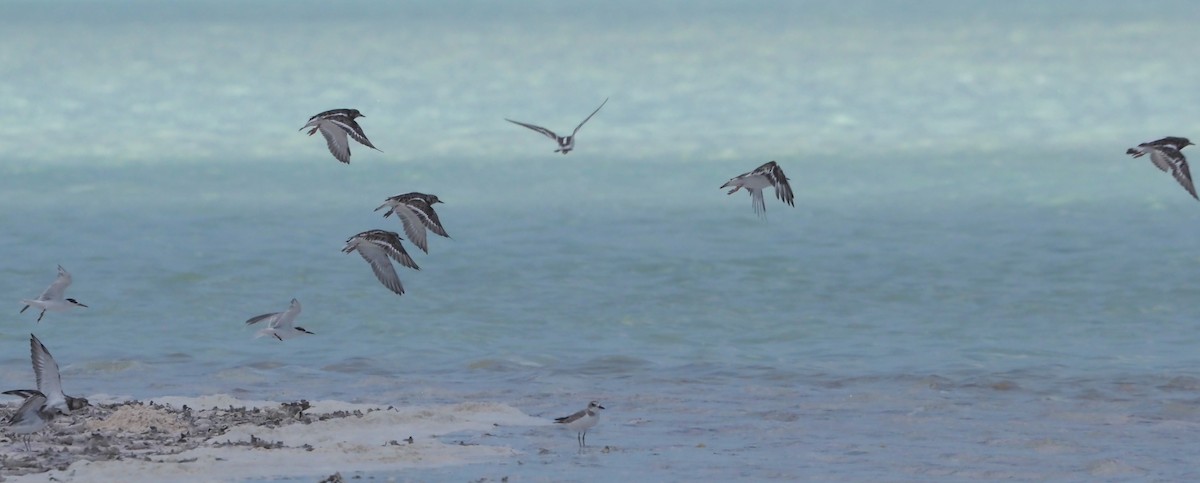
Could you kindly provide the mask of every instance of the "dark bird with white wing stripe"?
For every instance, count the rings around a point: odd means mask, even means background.
[[[1152,163],[1161,170],[1170,173],[1177,181],[1193,198],[1200,199],[1197,195],[1186,159],[1181,150],[1185,147],[1193,144],[1187,138],[1175,137],[1167,137],[1154,141],[1140,144],[1136,147],[1128,149],[1126,153],[1137,158],[1149,153]]]
[[[401,245],[402,238],[395,232],[375,229],[360,233],[348,239],[346,246],[341,250],[345,253],[350,253],[356,251],[369,263],[375,275],[383,285],[398,295],[402,295],[404,290],[400,280],[392,264],[391,259],[411,269],[420,270],[417,265]]]
[[[732,194],[740,189],[745,189],[750,193],[755,213],[764,217],[766,212],[763,190],[767,187],[773,187],[778,198],[789,205],[794,206],[794,196],[787,177],[775,161],[771,161],[750,172],[740,175],[729,180],[720,188],[734,187],[728,194]]]
[[[408,237],[416,246],[428,254],[428,246],[426,233],[427,229],[442,237],[449,237],[432,205],[438,203],[442,203],[436,195],[413,192],[387,198],[384,204],[374,210],[378,211],[386,207],[389,208],[384,217],[394,214],[399,218]]]
[[[351,153],[347,137],[353,138],[356,142],[376,150],[382,152],[371,143],[355,119],[364,116],[356,109],[334,109],[317,114],[311,117],[306,125],[300,129],[302,131],[307,128],[312,127],[308,134],[313,135],[319,130],[326,140],[329,150],[338,161],[349,164]]]
[[[31,333],[30,342],[30,350],[31,360],[37,386],[37,390],[23,389],[4,391],[3,394],[18,396],[27,399],[36,395],[40,395],[45,399],[44,404],[47,409],[56,411],[64,415],[88,406],[89,402],[84,398],[79,398],[64,394],[58,364],[48,350],[36,336]]]

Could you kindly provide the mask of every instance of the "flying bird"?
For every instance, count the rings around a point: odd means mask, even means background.
[[[389,210],[383,214],[384,218],[395,213],[402,223],[404,230],[410,241],[427,254],[428,252],[426,229],[431,231],[440,236],[449,238],[432,205],[438,203],[442,203],[436,195],[414,192],[388,197],[384,204],[375,209],[376,212],[388,206]]]
[[[588,406],[584,409],[565,417],[556,418],[555,423],[564,425],[577,432],[577,441],[582,449],[586,445],[586,435],[587,431],[598,423],[599,419],[599,410],[606,409],[596,401],[591,401]]]
[[[60,265],[58,267],[58,275],[54,282],[36,299],[32,300],[24,299],[21,302],[26,305],[19,311],[22,313],[32,306],[42,310],[37,320],[40,323],[46,311],[63,311],[75,307],[88,307],[72,298],[64,298],[65,291],[72,282],[71,274]]]
[[[263,314],[247,320],[245,325],[251,325],[265,321],[267,322],[267,327],[258,331],[255,338],[266,336],[272,336],[276,338],[280,341],[298,336],[302,334],[315,334],[299,326],[293,326],[295,320],[301,312],[301,305],[297,299],[293,298],[290,303],[289,308],[283,312]]]
[[[1185,147],[1194,144],[1187,139],[1179,137],[1167,137],[1154,141],[1140,144],[1136,147],[1128,149],[1126,153],[1137,158],[1149,153],[1152,163],[1162,171],[1171,173],[1177,181],[1193,198],[1200,199],[1197,195],[1186,159],[1181,150]]]
[[[59,411],[64,414],[68,414],[72,411],[81,409],[89,405],[87,399],[67,395],[63,392],[59,366],[50,352],[45,346],[34,334],[30,334],[30,354],[38,392],[48,399],[46,405]],[[23,397],[29,397],[30,389],[5,391],[3,394],[17,395]]]
[[[30,350],[32,365],[38,390],[23,389],[4,391],[3,394],[18,396],[27,399],[35,395],[39,395],[45,398],[44,405],[48,408],[65,415],[70,414],[71,411],[79,410],[89,405],[87,399],[65,395],[63,391],[59,367],[52,355],[44,345],[35,335],[31,334],[30,343]]]
[[[334,109],[317,114],[311,117],[306,125],[300,129],[302,131],[307,128],[312,127],[308,134],[312,135],[319,130],[326,140],[329,150],[338,161],[349,164],[351,153],[347,138],[350,137],[361,144],[381,152],[369,140],[355,119],[364,116],[356,109]]]
[[[733,187],[727,194],[732,194],[740,189],[746,189],[750,194],[755,213],[764,217],[766,209],[762,190],[767,187],[773,187],[778,198],[789,205],[794,206],[794,196],[787,177],[775,161],[771,161],[750,172],[734,177],[724,184],[720,188]]]
[[[522,126],[542,134],[557,142],[558,148],[553,152],[560,152],[565,155],[575,148],[574,138],[580,129],[589,120],[606,104],[608,98],[606,98],[599,107],[580,123],[576,126],[571,135],[567,136],[559,136],[551,130],[535,125],[525,123],[505,118],[509,122]]]
[[[360,233],[348,239],[346,246],[341,250],[345,253],[358,252],[362,258],[369,263],[375,275],[382,284],[398,295],[402,295],[404,290],[400,280],[391,262],[392,259],[407,267],[419,270],[417,265],[401,245],[401,239],[397,233],[383,230],[376,229]]]

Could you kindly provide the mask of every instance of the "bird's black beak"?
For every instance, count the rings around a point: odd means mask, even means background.
[[[596,406],[600,409],[607,409],[603,406]]]

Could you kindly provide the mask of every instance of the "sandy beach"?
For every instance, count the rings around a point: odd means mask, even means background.
[[[103,402],[56,421],[45,437],[34,435],[32,453],[25,453],[21,440],[6,435],[1,459],[3,481],[115,481],[135,475],[142,480],[173,481],[210,481],[265,477],[300,477],[316,479],[350,471],[379,472],[496,461],[518,456],[520,452],[488,437],[508,427],[527,427],[551,424],[548,420],[528,416],[513,407],[490,403],[468,403],[438,406],[385,407],[332,401],[296,402],[243,401],[223,394],[196,398],[166,397],[150,401]],[[0,415],[5,417],[17,406],[9,403]]]

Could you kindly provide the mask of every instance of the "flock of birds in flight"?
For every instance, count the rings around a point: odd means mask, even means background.
[[[31,358],[38,389],[9,390],[3,393],[24,398],[23,403],[8,420],[8,428],[12,433],[25,436],[25,450],[30,451],[29,436],[46,428],[55,417],[88,406],[87,399],[64,395],[57,363],[36,335],[30,334]],[[342,251],[348,253],[356,252],[368,263],[379,282],[397,295],[404,295],[404,288],[392,262],[419,271],[418,266],[402,245],[399,233],[373,228],[350,237]],[[429,253],[427,231],[450,238],[432,205],[442,202],[436,195],[412,192],[389,197],[375,211],[387,209],[383,216],[396,215],[410,241],[424,252]],[[355,120],[366,116],[356,109],[334,109],[312,116],[300,131],[311,128],[308,134],[322,133],[332,157],[349,165],[351,155],[349,139],[378,151]],[[743,189],[749,193],[755,214],[765,216],[764,188],[773,187],[777,199],[794,207],[794,193],[782,168],[774,161],[770,161],[749,172],[733,177],[719,188],[731,188],[729,195]],[[1135,158],[1149,154],[1153,165],[1171,174],[1190,195],[1199,200],[1182,148],[1193,144],[1186,138],[1166,137],[1127,149],[1127,153]],[[41,310],[36,321],[41,321],[47,311],[58,311],[88,306],[64,295],[72,280],[71,274],[59,265],[57,279],[35,299],[22,300],[21,314],[31,307]],[[312,332],[294,324],[301,311],[300,301],[292,299],[286,311],[259,315],[246,320],[246,325],[265,323],[266,327],[256,332],[256,337],[271,336],[280,341]],[[598,422],[600,410],[605,408],[592,400],[586,408],[554,421],[576,431],[580,448],[586,445],[586,432]],[[509,122],[533,130],[555,141],[557,153],[567,154],[575,148],[575,137],[583,126],[607,104],[606,100],[575,127],[569,136],[560,136],[547,128],[505,118]]]
[[[23,404],[8,418],[8,430],[14,434],[23,435],[26,451],[30,450],[29,436],[46,428],[55,417],[66,415],[89,405],[86,399],[63,394],[58,366],[49,351],[35,335],[30,334],[31,358],[38,389],[9,390],[3,393],[24,398]],[[379,282],[398,296],[404,294],[404,288],[392,262],[419,271],[418,265],[403,247],[399,233],[373,228],[350,237],[342,251],[347,254],[356,252],[368,263]],[[412,192],[389,197],[374,211],[387,210],[382,216],[396,215],[410,241],[424,252],[428,253],[427,231],[450,238],[432,205],[442,202],[436,195]],[[382,152],[374,146],[356,120],[365,117],[358,109],[335,109],[313,115],[299,131],[309,130],[310,137],[320,131],[330,152],[336,160],[349,165],[351,156],[349,140]],[[760,216],[765,216],[764,188],[772,187],[780,200],[794,207],[794,196],[786,176],[774,160],[731,179],[720,188],[733,188],[728,194],[744,189],[750,194],[754,211]],[[39,309],[38,323],[46,313],[88,306],[64,295],[72,282],[71,274],[60,265],[57,278],[35,299],[22,300],[21,314],[31,307]],[[300,301],[292,299],[287,310],[248,318],[245,325],[266,324],[254,337],[270,336],[280,341],[312,332],[294,324],[301,311]],[[555,422],[576,431],[579,447],[586,446],[586,431],[596,425],[603,406],[592,400],[587,407],[568,416],[556,418]],[[560,136],[547,128],[506,118],[508,122],[533,130],[555,141],[557,153],[567,154],[575,149],[575,137],[583,126],[607,104],[607,98],[566,136]]]
[[[377,229],[360,233],[348,239],[343,253],[358,252],[368,263],[379,281],[399,296],[404,290],[392,262],[417,270],[418,266],[404,248],[398,233]],[[428,254],[427,230],[443,237],[449,237],[432,205],[441,202],[436,195],[413,192],[388,198],[376,211],[387,208],[384,218],[396,213],[409,240],[424,252]],[[351,156],[349,138],[378,151],[355,119],[365,117],[358,109],[335,109],[313,115],[300,130],[309,129],[310,136],[320,132],[325,139],[330,153],[340,162],[349,164]],[[729,194],[744,188],[750,195],[755,213],[764,217],[766,210],[763,189],[773,187],[778,199],[794,207],[794,196],[786,175],[775,161],[770,161],[754,170],[731,179],[720,188],[733,187]],[[574,128],[570,135],[561,136],[549,129],[536,125],[505,118],[509,122],[537,132],[555,141],[557,147],[553,152],[567,154],[575,149],[575,138],[581,128],[603,108],[609,99],[607,98]],[[285,333],[296,335],[310,332],[285,324],[299,312],[299,304],[295,301],[287,312],[257,316],[246,323],[270,320],[273,325],[262,335],[273,335],[281,340],[287,337]]]

